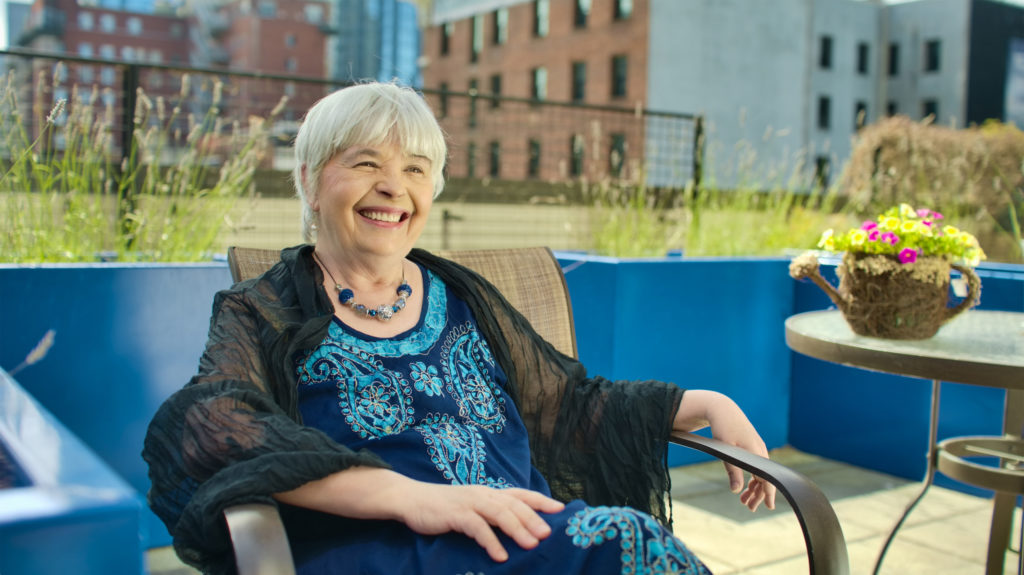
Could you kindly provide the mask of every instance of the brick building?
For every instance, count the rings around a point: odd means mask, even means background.
[[[647,68],[648,0],[551,0],[484,2],[435,1],[431,25],[423,33],[424,88],[441,92],[430,97],[456,147],[453,151],[452,175],[456,177],[538,178],[556,180],[583,177],[595,182],[609,176],[637,176],[637,159],[644,156],[645,122],[575,106],[638,108],[646,105]],[[505,100],[500,102],[486,96],[573,103],[574,107],[552,108]],[[480,94],[479,100],[443,96],[448,92]]]

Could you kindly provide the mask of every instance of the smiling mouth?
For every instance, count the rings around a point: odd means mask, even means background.
[[[406,212],[387,212],[368,210],[358,212],[364,217],[371,220],[387,223],[397,223],[403,221],[408,218],[409,214]]]

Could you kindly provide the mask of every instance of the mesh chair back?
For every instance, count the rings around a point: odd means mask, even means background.
[[[436,254],[475,270],[493,283],[512,305],[524,315],[538,333],[562,353],[575,357],[577,352],[569,294],[560,265],[547,247],[489,250],[441,251]],[[236,282],[258,276],[280,260],[279,251],[270,249],[231,247],[228,251],[228,261],[232,277]]]

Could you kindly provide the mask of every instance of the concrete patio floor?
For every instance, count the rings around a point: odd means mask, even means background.
[[[724,472],[719,461],[674,468],[672,496],[676,534],[718,575],[789,575],[807,573],[804,543],[796,518],[780,495],[776,511],[761,510],[750,514],[728,490]],[[888,552],[880,573],[906,575],[926,574],[983,575],[991,510],[991,500],[933,486],[905,523]],[[826,494],[837,513],[847,542],[852,575],[869,575],[889,530],[921,487],[918,483],[814,456],[788,448],[773,450],[772,458],[810,477]],[[196,572],[182,565],[169,547],[148,552],[149,572],[153,575],[190,575]],[[1007,550],[1004,574],[1017,573],[1018,554]],[[1012,547],[1017,548],[1020,520],[1020,509],[1016,511]]]

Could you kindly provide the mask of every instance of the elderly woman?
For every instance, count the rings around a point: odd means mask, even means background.
[[[226,506],[248,502],[275,502],[282,512],[299,573],[705,573],[706,569],[667,528],[665,448],[671,429],[690,431],[709,425],[715,437],[766,456],[765,445],[737,405],[721,394],[658,382],[615,382],[587,374],[583,366],[546,343],[488,282],[464,267],[414,248],[442,186],[447,145],[433,115],[418,93],[389,84],[366,84],[343,89],[322,99],[309,111],[295,141],[295,183],[304,208],[303,226],[310,244],[282,250],[281,261],[261,277],[238,284],[216,296],[207,346],[195,377],[161,407],[150,426],[143,454],[151,469],[150,505],[167,525],[180,558],[208,572],[229,572],[234,564],[221,512]],[[748,508],[774,504],[774,489],[756,478],[744,487],[742,471],[728,467],[731,486]]]

